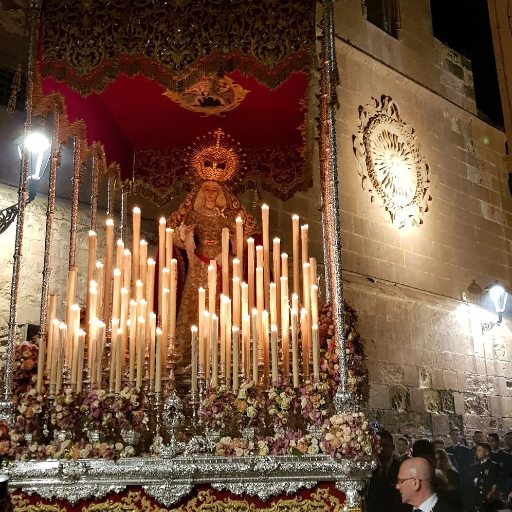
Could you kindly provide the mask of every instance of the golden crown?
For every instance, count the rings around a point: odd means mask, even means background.
[[[193,147],[189,148],[191,152],[190,157],[190,165],[201,180],[210,181],[224,182],[232,180],[243,164],[242,160],[243,156],[241,152],[240,144],[236,142],[220,128],[212,132],[205,136],[197,138],[198,140]]]

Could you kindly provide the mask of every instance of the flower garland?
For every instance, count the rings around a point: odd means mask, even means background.
[[[369,393],[369,376],[365,363],[364,344],[357,331],[358,318],[356,312],[346,301],[344,305],[345,315],[345,343],[348,377],[348,389],[361,400],[367,401]],[[319,341],[322,358],[321,363],[321,380],[326,380],[331,389],[335,390],[339,380],[338,349],[334,340],[333,307],[324,303],[319,310]]]
[[[236,396],[235,403],[235,407],[238,427],[252,426],[256,425],[261,418],[261,416],[265,402],[260,390],[255,386],[253,381],[248,382],[243,382]]]
[[[286,425],[294,414],[297,406],[296,394],[295,389],[291,386],[289,381],[279,377],[278,381],[272,383],[271,387],[267,393],[268,397],[267,408],[268,412],[273,419],[274,423],[278,425]]]
[[[221,385],[213,388],[209,388],[206,393],[206,397],[203,402],[203,419],[206,425],[213,429],[224,429],[233,415],[233,405],[234,395],[232,390],[225,385]]]

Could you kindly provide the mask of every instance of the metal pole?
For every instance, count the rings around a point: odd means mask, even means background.
[[[333,12],[333,0],[322,0],[323,12],[323,21],[321,41],[321,55],[320,136],[319,140],[320,160],[320,177],[322,197],[322,210],[324,239],[324,246],[326,250],[326,285],[333,309],[334,334],[339,353],[339,366],[340,382],[334,400],[337,413],[346,412],[354,410],[355,406],[351,392],[347,390],[348,375],[345,346],[344,313],[344,305],[342,271],[342,257],[340,212],[338,190],[337,143],[336,132],[336,119],[337,101],[336,88],[338,79],[334,43]]]
[[[20,170],[20,180],[18,196],[18,212],[13,260],[13,270],[11,288],[9,315],[8,335],[5,360],[3,390],[3,395],[0,404],[0,419],[11,420],[12,406],[10,401],[12,382],[14,350],[14,344],[17,333],[17,313],[19,286],[23,244],[25,209],[27,203],[28,183],[28,164],[29,157],[27,149],[23,148],[22,160]],[[24,130],[24,141],[30,132],[32,119],[32,101],[34,82],[34,55],[36,31],[39,7],[38,2],[32,2],[29,7],[29,38],[27,72],[26,120]]]

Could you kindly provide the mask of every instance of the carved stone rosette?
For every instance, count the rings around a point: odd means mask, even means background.
[[[52,460],[37,462],[14,462],[8,469],[10,489],[18,488],[29,494],[37,494],[47,499],[55,498],[68,501],[73,505],[84,499],[104,496],[111,492],[120,492],[128,486],[137,486],[144,482],[144,491],[164,506],[171,506],[190,493],[195,485],[208,483],[216,490],[227,490],[236,495],[246,494],[250,496],[257,496],[264,500],[285,493],[290,494],[302,489],[310,489],[320,482],[336,482],[336,487],[347,494],[347,504],[358,506],[360,499],[359,491],[375,466],[375,460],[336,460],[327,455],[247,457],[226,458],[217,456],[197,455],[193,457],[177,457],[173,459],[149,458],[126,458],[116,462],[98,459],[87,459],[75,461],[62,461]]]
[[[353,138],[353,149],[359,164],[359,173],[362,179],[362,187],[370,192],[372,201],[377,197],[385,211],[389,213],[391,221],[396,227],[417,226],[423,223],[423,216],[429,210],[430,194],[429,167],[420,153],[420,148],[414,129],[400,118],[398,106],[391,97],[383,95],[380,100],[374,100],[374,105],[359,106],[359,131]]]

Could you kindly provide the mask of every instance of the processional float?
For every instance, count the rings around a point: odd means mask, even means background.
[[[296,492],[328,480],[346,495],[346,506],[359,510],[363,485],[374,465],[375,444],[372,431],[349,390],[345,339],[346,323],[343,296],[336,137],[336,70],[334,49],[332,0],[323,0],[321,46],[319,140],[326,292],[334,329],[328,360],[337,359],[337,375],[330,374],[326,361],[326,379],[320,379],[323,363],[318,330],[319,314],[316,262],[309,258],[307,225],[300,227],[298,216],[290,220],[294,258],[290,277],[287,254],[280,255],[280,239],[274,239],[270,257],[269,207],[261,207],[262,244],[256,248],[254,239],[243,235],[247,225],[238,217],[233,232],[223,231],[222,274],[218,274],[216,260],[209,261],[207,282],[198,291],[198,324],[189,331],[190,368],[181,368],[175,352],[177,311],[177,261],[173,256],[173,237],[180,236],[159,220],[158,271],[141,236],[140,208],[132,210],[131,251],[127,239],[127,188],[114,169],[108,169],[99,145],[88,147],[75,137],[68,286],[64,318],[57,318],[54,297],[48,292],[56,177],[63,140],[78,129],[66,122],[62,106],[48,99],[53,113],[53,126],[38,350],[16,343],[18,299],[28,181],[28,152],[22,158],[7,346],[0,414],[3,420],[12,423],[14,408],[28,410],[34,419],[23,440],[34,460],[14,461],[7,469],[12,487],[47,498],[67,499],[72,503],[144,483],[144,491],[168,507],[177,502],[197,485],[208,483],[214,489],[263,498]],[[84,312],[75,304],[77,275],[76,260],[78,194],[85,158],[92,157],[91,229],[88,239],[87,289]],[[100,173],[108,176],[107,220],[104,229],[105,260],[97,264],[97,215]],[[31,6],[26,135],[31,131],[33,96],[36,84],[33,60],[38,6]],[[116,189],[122,192],[121,239],[115,244],[114,200]],[[23,362],[37,359],[37,373],[22,394]],[[229,237],[237,257],[229,262]],[[243,275],[243,255],[247,254],[247,276]],[[223,295],[218,304],[215,297],[222,284]],[[222,131],[215,134],[218,148]],[[78,424],[77,412],[86,418]],[[19,393],[14,406],[13,391]]]

